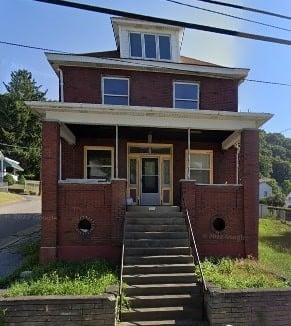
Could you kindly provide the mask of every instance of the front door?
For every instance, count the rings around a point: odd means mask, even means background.
[[[160,187],[159,182],[160,184],[159,169],[159,158],[155,157],[142,157],[141,160],[141,205],[160,205],[160,195],[159,191]]]
[[[172,162],[172,145],[167,144],[135,143],[128,143],[128,165],[127,201],[128,205],[172,205],[173,201]]]

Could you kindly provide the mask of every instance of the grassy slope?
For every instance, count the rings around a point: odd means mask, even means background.
[[[259,259],[260,263],[268,269],[286,278],[291,282],[291,225],[283,224],[280,220],[266,219],[260,219],[259,240]]]
[[[15,194],[3,192],[0,192],[0,205],[3,205],[19,201],[22,199],[22,196]]]

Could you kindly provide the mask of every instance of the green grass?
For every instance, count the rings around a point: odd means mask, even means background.
[[[32,244],[24,247],[24,252],[26,259],[22,267],[6,279],[0,280],[0,286],[9,286],[4,294],[5,297],[16,296],[43,295],[96,295],[104,293],[108,285],[118,284],[118,271],[117,266],[103,260],[91,262],[76,263],[72,262],[71,263],[57,262],[44,265],[40,265],[36,263],[38,245]],[[20,280],[19,275],[22,270],[32,270],[31,276],[26,279]]]
[[[260,220],[259,231],[259,260],[249,259],[231,259],[227,258],[217,259],[207,259],[202,262],[202,267],[206,280],[222,288],[229,289],[258,288],[291,287],[291,226],[274,219],[269,218]],[[196,267],[196,273],[199,277],[198,269]]]
[[[291,226],[283,223],[278,220],[268,218],[268,219],[260,219],[259,240],[259,260],[262,265],[267,269],[272,271],[286,278],[291,284]]]
[[[15,194],[3,192],[0,192],[0,206],[2,205],[11,203],[16,202],[22,200],[22,196]]]

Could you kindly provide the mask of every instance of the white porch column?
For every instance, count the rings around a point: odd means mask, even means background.
[[[187,165],[188,163],[187,170],[187,180],[190,180],[190,150],[191,146],[190,148],[191,140],[191,130],[192,129],[188,128],[188,151],[187,162],[188,160]]]
[[[115,150],[115,178],[118,178],[119,176],[119,171],[118,154],[118,145],[119,147],[118,138],[118,126],[117,124],[115,130],[116,135]]]

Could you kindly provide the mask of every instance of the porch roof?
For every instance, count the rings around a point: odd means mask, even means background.
[[[245,129],[258,129],[274,115],[266,113],[235,112],[207,110],[192,110],[155,107],[127,106],[95,104],[59,102],[50,102],[26,101],[26,104],[45,121],[55,121],[66,124],[103,125],[116,125],[121,126],[146,127],[184,129],[213,130],[226,130],[233,131]]]

